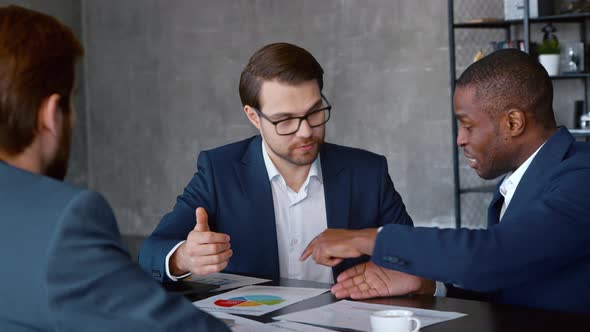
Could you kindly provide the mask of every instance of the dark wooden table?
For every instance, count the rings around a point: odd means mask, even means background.
[[[493,304],[485,302],[472,301],[450,298],[439,298],[428,296],[407,296],[403,297],[383,298],[362,301],[369,303],[402,306],[443,311],[452,311],[467,314],[467,316],[420,329],[425,332],[475,331],[484,332],[515,331],[562,331],[566,332],[581,331],[590,331],[590,315],[583,315],[543,310],[514,306]],[[267,323],[273,321],[272,317],[294,312],[313,308],[339,301],[328,292],[316,297],[295,304],[259,317],[251,316],[242,316],[248,318]],[[264,285],[275,285],[301,287],[330,288],[331,285],[313,282],[294,280],[282,280],[278,282],[272,282]],[[130,249],[134,259],[144,238],[143,236],[122,236]],[[186,296],[193,301],[217,294],[219,294],[214,292],[206,296]]]
[[[467,314],[467,316],[420,329],[425,332],[475,331],[486,332],[509,331],[590,331],[590,315],[583,315],[542,310],[516,306],[492,304],[485,302],[472,301],[450,298],[440,298],[429,296],[406,296],[402,297],[382,298],[361,301],[363,302],[388,305],[402,306],[443,311],[452,311]],[[316,297],[289,306],[259,317],[251,316],[242,316],[265,323],[273,321],[272,317],[330,304],[339,300],[328,292]],[[274,285],[298,287],[329,288],[330,284],[285,279],[278,282],[267,283],[262,285]],[[209,296],[188,296],[193,302]],[[334,328],[333,330],[346,331],[341,329]],[[219,293],[210,293],[214,295]]]

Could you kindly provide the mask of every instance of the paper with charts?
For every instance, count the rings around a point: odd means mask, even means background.
[[[334,303],[316,308],[274,317],[272,319],[292,321],[316,325],[326,327],[336,327],[364,331],[370,331],[370,314],[375,311],[384,310],[409,310],[414,313],[414,317],[418,318],[421,322],[422,327],[426,327],[435,324],[462,317],[467,315],[461,313],[438,311],[397,306],[392,306],[377,304],[373,304],[343,300]]]
[[[213,273],[203,276],[198,276],[192,275],[188,278],[187,278],[182,281],[192,281],[209,284],[216,285],[220,287],[213,291],[220,291],[252,285],[267,282],[272,280],[250,277],[242,276],[233,274],[221,273]]]
[[[218,311],[222,312],[246,315],[260,316],[287,306],[321,294],[330,290],[328,289],[308,288],[269,286],[248,286],[195,302],[194,305],[201,309],[208,311]]]
[[[242,317],[221,312],[211,312],[212,315],[223,320],[230,327],[233,332],[330,332],[330,330],[308,325],[292,322],[281,321],[268,323],[266,324]]]

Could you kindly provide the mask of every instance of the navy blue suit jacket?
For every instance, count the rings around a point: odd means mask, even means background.
[[[420,228],[407,228],[396,225],[386,226],[378,236],[372,259],[376,263],[384,267],[460,286],[460,288],[479,292],[493,301],[497,302],[576,312],[590,313],[590,213],[589,209],[590,187],[590,145],[582,142],[576,142],[566,128],[560,128],[539,151],[523,176],[500,223],[498,223],[499,213],[495,203],[500,194],[496,193],[490,205],[488,226],[485,230]]]
[[[2,271],[0,275],[0,331],[225,331],[230,331],[225,325],[211,316],[197,309],[184,298],[166,293],[159,284],[149,278],[132,260],[121,244],[117,225],[111,209],[107,202],[97,193],[76,188],[43,176],[27,172],[0,162],[0,242],[3,248],[0,252]]]
[[[200,153],[197,164],[197,172],[178,199],[173,211],[164,216],[153,233],[145,242],[140,252],[140,265],[157,280],[168,281],[165,266],[165,257],[178,242],[184,240],[195,225],[195,208],[204,206],[209,216],[209,225],[213,231],[230,235],[233,253],[225,272],[259,276],[277,280],[280,276],[274,209],[271,186],[263,159],[261,136],[256,136],[242,141]],[[327,224],[329,228],[360,229],[380,226],[389,222],[412,225],[412,221],[407,213],[401,198],[395,190],[389,175],[386,158],[363,150],[324,143],[320,150],[320,157],[326,202]],[[336,275],[343,269],[360,262],[363,258],[347,261],[333,271]]]

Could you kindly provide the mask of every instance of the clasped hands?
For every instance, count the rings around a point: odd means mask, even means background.
[[[369,261],[355,266],[341,273],[337,278],[336,283],[331,289],[332,294],[338,298],[364,299],[368,298],[404,295],[412,293],[433,295],[436,288],[434,281],[381,267]],[[377,236],[377,229],[350,230],[336,229],[327,229],[311,241],[300,257],[301,262],[310,257],[319,264],[330,266],[338,265],[346,258],[351,258],[372,254]]]

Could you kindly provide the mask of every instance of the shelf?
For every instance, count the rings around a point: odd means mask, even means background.
[[[590,73],[577,73],[565,74],[566,73],[554,76],[550,76],[551,79],[575,79],[586,78],[590,78]]]
[[[557,23],[580,22],[590,18],[590,13],[575,13],[573,14],[563,14],[559,15],[543,16],[535,18],[531,18],[529,19],[531,23],[557,22]],[[514,24],[522,23],[524,20],[513,20],[510,22],[514,22]]]
[[[521,19],[516,20],[504,20],[480,22],[462,22],[453,24],[453,28],[472,29],[506,29],[513,25],[523,24],[525,20]],[[534,23],[557,22],[555,23],[581,22],[590,19],[590,13],[577,13],[573,14],[563,14],[559,15],[543,16],[535,18],[530,18],[529,21],[532,25]]]
[[[506,21],[498,20],[499,21],[477,22],[471,22],[455,23],[454,22],[453,27],[457,29],[479,29],[477,28],[486,29],[491,29],[495,28],[500,29],[505,29],[509,28],[511,24],[510,21]]]
[[[590,137],[590,128],[584,129],[572,129],[568,128],[568,129],[573,136],[578,137]]]

